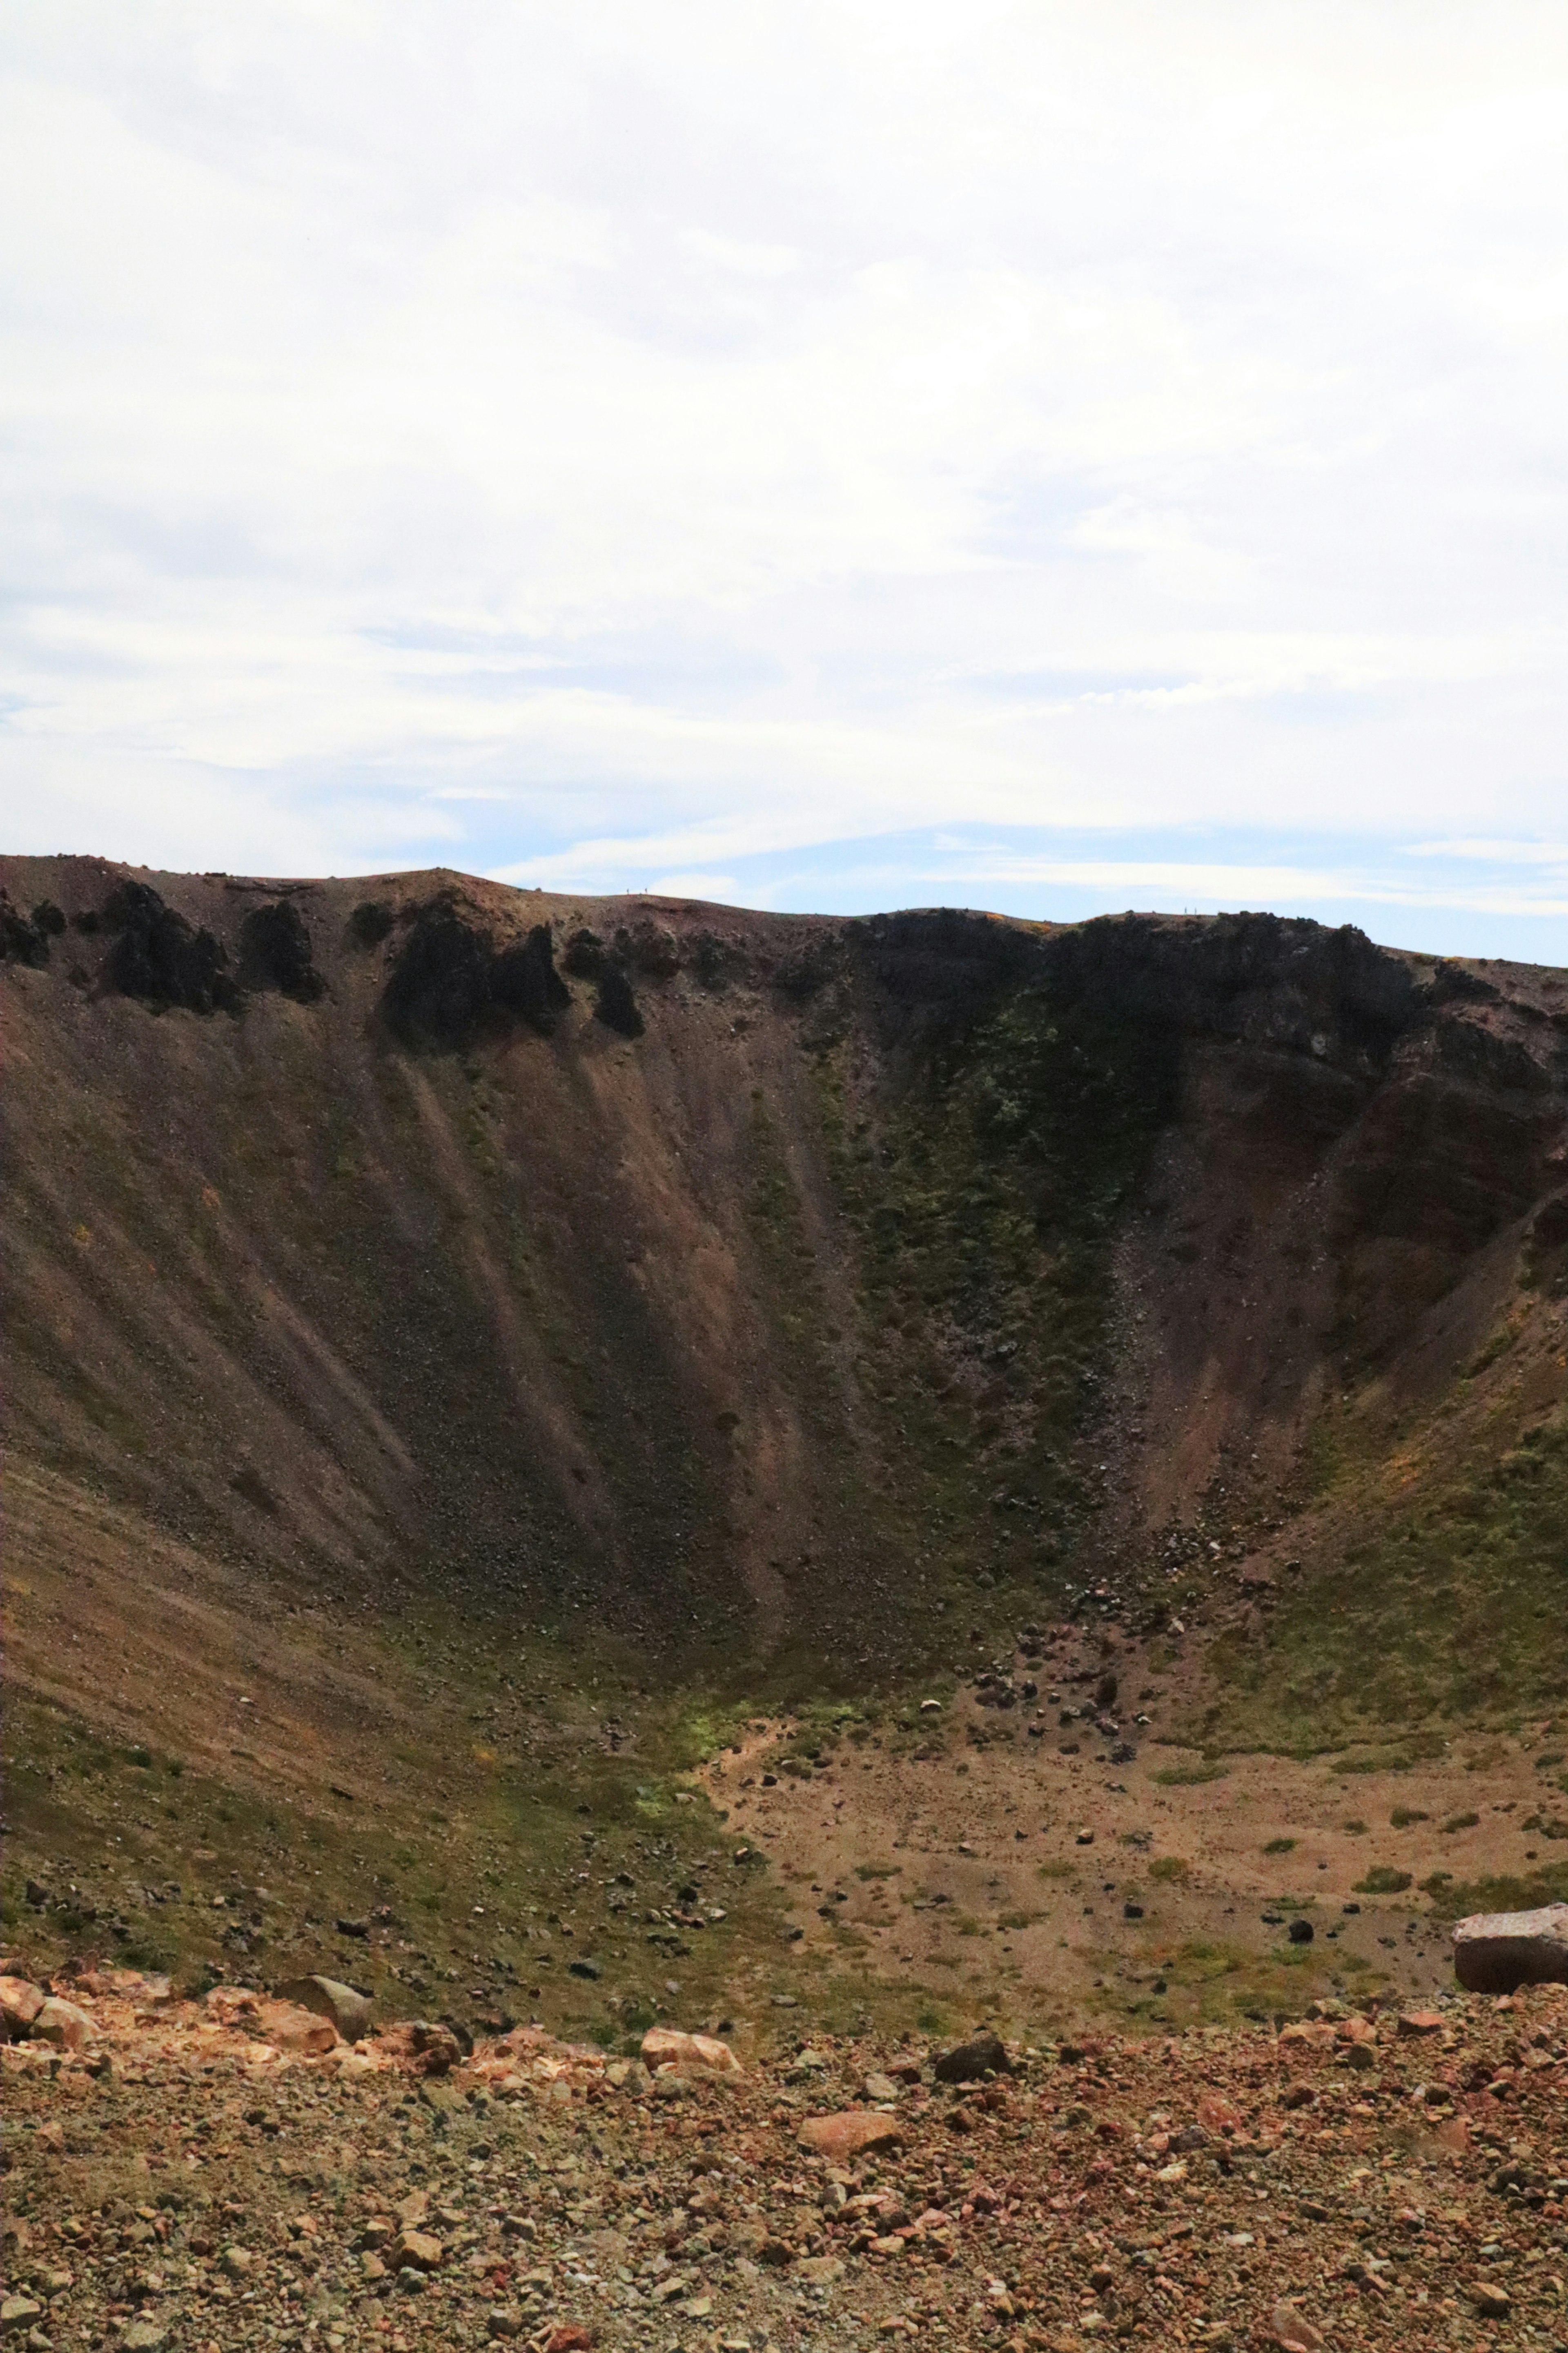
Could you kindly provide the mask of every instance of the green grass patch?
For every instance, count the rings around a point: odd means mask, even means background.
[[[1293,1852],[1299,1841],[1293,1837],[1281,1836],[1268,1841],[1261,1851],[1267,1855],[1281,1855]]]
[[[1186,1880],[1191,1874],[1191,1864],[1184,1858],[1169,1855],[1157,1858],[1149,1866],[1149,1878],[1158,1883],[1175,1883]]]
[[[1157,1785],[1169,1788],[1201,1786],[1227,1778],[1229,1767],[1216,1761],[1205,1761],[1200,1764],[1164,1767],[1151,1775],[1150,1778]]]
[[[1342,1772],[1398,1769],[1400,1760],[1481,1719],[1553,1713],[1568,1695],[1568,1427],[1561,1409],[1509,1440],[1492,1424],[1465,1421],[1462,1441],[1445,1432],[1417,1499],[1396,1492],[1370,1435],[1359,1440],[1336,1413],[1320,1421],[1319,1454],[1331,1458],[1334,1509],[1356,1531],[1339,1566],[1321,1568],[1281,1594],[1265,1646],[1222,1635],[1209,1655],[1223,1690],[1201,1725],[1205,1744],[1297,1753],[1335,1746],[1368,1750],[1339,1766]],[[1473,1770],[1501,1760],[1494,1744]]]
[[[1535,1909],[1552,1903],[1568,1902],[1568,1859],[1523,1875],[1489,1876],[1468,1881],[1449,1880],[1440,1890],[1433,1889],[1435,1900],[1444,1918],[1457,1918],[1478,1913]]]
[[[1413,1883],[1413,1874],[1386,1865],[1374,1865],[1354,1884],[1356,1893],[1373,1895],[1386,1895],[1401,1894],[1409,1889]]]

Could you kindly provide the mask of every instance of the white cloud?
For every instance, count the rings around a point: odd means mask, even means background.
[[[243,11],[58,4],[14,24],[0,79],[1,781],[16,846],[100,848],[187,864],[377,864],[429,854],[528,875],[661,876],[765,894],[745,865],[928,827],[1304,828],[1493,843],[1487,859],[1528,870],[1563,807],[1568,613],[1568,18],[1536,5],[1238,11],[1223,0],[1008,6],[863,0],[677,10],[264,0]]]

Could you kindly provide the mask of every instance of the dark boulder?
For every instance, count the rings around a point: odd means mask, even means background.
[[[367,901],[359,904],[350,915],[347,927],[351,938],[357,946],[368,950],[379,944],[387,937],[394,927],[395,917],[394,909],[385,902]]]
[[[1010,2072],[1011,2066],[1005,2046],[994,2033],[981,2033],[941,2056],[933,2063],[937,2081],[952,2084],[966,2084],[979,2080],[987,2073],[998,2074]]]
[[[316,1002],[325,992],[326,982],[313,965],[310,933],[298,909],[286,900],[250,911],[244,919],[240,937],[240,968],[242,984],[248,988],[275,990],[302,1004]]]
[[[567,941],[563,958],[565,969],[575,976],[595,979],[604,970],[607,960],[605,947],[599,936],[587,927],[581,927]]]
[[[605,966],[601,978],[595,1008],[595,1018],[621,1036],[633,1039],[643,1034],[645,1026],[625,968],[612,962]]]
[[[478,1030],[491,1005],[490,976],[495,954],[489,933],[468,921],[451,903],[437,902],[419,910],[394,965],[382,1000],[383,1014],[395,1034],[407,1046],[451,1050],[467,1042]]]
[[[240,990],[228,972],[226,948],[208,929],[194,927],[148,884],[128,880],[116,888],[101,913],[102,926],[116,935],[102,971],[110,989],[142,1002],[156,1010],[181,1009],[202,1015],[239,1009]]]
[[[502,1031],[515,1019],[522,1018],[542,1034],[550,1034],[572,996],[554,967],[552,937],[548,925],[535,925],[524,940],[497,951],[490,932],[446,898],[420,909],[395,961],[381,1002],[388,1025],[406,1045],[439,1050],[464,1046],[487,1030]]]
[[[561,1013],[572,1003],[571,993],[554,967],[552,936],[547,925],[540,924],[532,928],[524,942],[504,950],[496,957],[491,978],[492,996],[499,1006],[524,1019],[543,1036],[552,1033]]]
[[[51,926],[40,925],[37,910],[30,920],[13,907],[4,893],[0,892],[0,962],[12,962],[36,968],[43,968],[48,962]]]

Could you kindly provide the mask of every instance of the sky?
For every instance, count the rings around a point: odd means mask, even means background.
[[[1105,909],[1274,906],[1415,947],[1568,964],[1568,10],[1512,0],[247,0],[247,6],[23,0],[0,64],[0,849],[95,852],[155,867],[300,875],[442,865],[571,891],[642,890],[825,912],[952,902],[1067,919]]]

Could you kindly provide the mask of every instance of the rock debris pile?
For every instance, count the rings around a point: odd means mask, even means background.
[[[9,2343],[42,2348],[439,2347],[515,2341],[544,2353],[616,2347],[722,2353],[921,2343],[1067,2352],[1101,2340],[1151,2347],[1568,2346],[1568,1989],[1553,1985],[1370,2015],[1328,2004],[1297,2025],[1137,2042],[1100,2035],[1039,2047],[972,2037],[953,2052],[826,2038],[754,2059],[715,2035],[652,2031],[634,2054],[571,2045],[526,2026],[466,2052],[447,2028],[414,2021],[347,2043],[326,2011],[221,1986],[196,2002],[132,1971],[86,1970],[58,1989],[5,1978],[7,2288],[0,2324]]]

